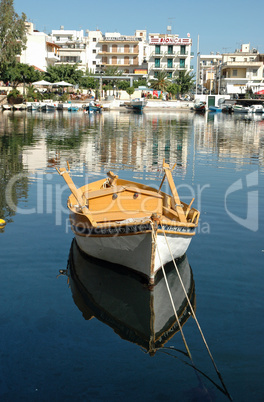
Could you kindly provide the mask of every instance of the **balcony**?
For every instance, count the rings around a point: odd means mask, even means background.
[[[152,53],[151,51],[150,57],[163,57],[163,52],[157,53],[154,51]]]
[[[47,59],[51,61],[56,61],[54,62],[60,61],[60,59],[59,55],[53,52],[47,52]]]
[[[178,52],[172,51],[174,52],[171,52],[167,50],[168,51],[163,51],[163,56],[166,57],[173,58],[177,56]]]
[[[231,67],[232,68],[237,67],[239,68],[256,67],[260,68],[259,67],[263,66],[263,63],[258,61],[247,61],[249,62],[243,61],[227,61],[223,63],[222,64],[222,69],[227,68]]]
[[[180,52],[180,50],[177,54],[178,57],[186,57],[190,54],[187,52]]]
[[[160,64],[160,66],[156,66],[155,63],[150,63],[149,66],[149,70],[155,70],[159,71],[161,70],[170,71],[174,71],[176,69],[176,65],[174,63],[172,66],[168,67],[168,65],[164,63]]]
[[[138,56],[139,54],[138,50],[137,52],[126,52],[117,50],[118,51],[100,51],[99,50],[98,55],[110,56],[112,55],[129,56]]]

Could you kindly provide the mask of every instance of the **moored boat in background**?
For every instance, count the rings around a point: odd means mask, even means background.
[[[101,113],[103,108],[100,104],[87,104],[89,105],[85,105],[83,108],[86,113],[92,113],[97,112]]]
[[[250,111],[250,107],[241,105],[239,104],[235,104],[234,106],[233,104],[233,109],[234,113],[248,113]]]
[[[194,108],[193,106],[195,112],[201,113],[205,113],[206,109],[206,102],[201,101],[199,102],[194,104]]]
[[[130,109],[136,111],[142,111],[145,107],[147,104],[147,100],[144,98],[135,98],[137,99],[132,99],[132,100],[128,102],[124,102],[125,107],[128,109]]]
[[[222,107],[222,113],[229,113],[229,114],[233,113],[234,109],[233,110],[233,105],[231,104],[223,104]]]
[[[3,110],[11,110],[11,108],[12,108],[10,104],[6,103],[7,104],[3,104],[2,107]]]
[[[264,113],[264,110],[263,105],[257,104],[253,104],[255,105],[251,105],[250,108],[249,112],[254,113]]]
[[[74,112],[79,110],[79,107],[77,106],[72,106],[74,105],[68,107],[68,109],[69,112]]]
[[[209,109],[209,111],[216,112],[222,112],[222,107],[216,106],[210,106]]]

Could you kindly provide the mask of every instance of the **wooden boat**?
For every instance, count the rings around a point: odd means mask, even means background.
[[[169,165],[163,162],[164,175],[159,190],[142,184],[121,179],[112,172],[108,172],[108,178],[96,181],[77,189],[68,172],[65,168],[57,169],[68,185],[72,193],[68,199],[71,227],[74,233],[79,247],[90,256],[125,266],[142,274],[150,284],[154,284],[156,274],[163,265],[184,255],[198,226],[199,212],[192,207],[193,199],[189,205],[181,201],[174,183]],[[169,195],[161,191],[161,187],[166,177],[173,195]]]
[[[127,109],[130,109],[134,111],[142,111],[147,104],[147,100],[144,98],[138,98],[134,99],[129,102],[125,102],[124,104]]]
[[[191,316],[189,301],[195,311],[195,285],[192,272],[186,254],[178,261],[177,267],[182,283],[173,264],[167,264],[165,272],[167,282],[173,301],[178,318],[178,322],[171,303],[165,279],[163,275],[155,286],[150,289],[143,285],[139,277],[123,271],[113,264],[107,264],[103,261],[91,258],[81,251],[74,238],[69,255],[67,269],[64,273],[68,275],[74,302],[77,306],[86,320],[96,318],[111,328],[123,339],[143,347],[151,355],[155,354],[156,350],[164,346],[179,330],[179,323],[181,328]],[[188,296],[189,302],[184,292],[183,285]]]
[[[194,105],[194,111],[200,113],[205,113],[206,109],[206,102],[201,102],[203,101],[199,102],[195,104]]]

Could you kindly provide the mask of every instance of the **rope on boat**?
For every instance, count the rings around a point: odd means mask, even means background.
[[[218,369],[215,362],[206,340],[199,323],[188,295],[184,285],[178,268],[174,258],[163,226],[161,226],[171,257],[183,290],[187,301],[194,319],[198,328],[204,343],[212,362],[216,372],[220,380],[225,392],[224,392],[231,401],[232,399],[226,387],[222,378],[221,374]],[[168,291],[170,295],[171,301],[173,304],[174,313],[176,311],[175,308],[172,297],[170,292],[169,287],[165,273],[164,267],[162,263],[158,248],[158,245],[156,241],[156,246],[161,264],[164,277],[167,287]],[[187,348],[186,348],[189,356],[193,364],[193,361]],[[182,329],[181,331],[181,332],[183,336]]]
[[[155,231],[153,225],[153,221],[152,224],[152,241],[154,241],[156,245],[157,250],[160,262],[164,277],[167,288],[172,306],[176,319],[183,341],[189,357],[193,364],[192,356],[182,329],[177,312],[175,306],[172,296],[167,279],[166,273],[165,272],[164,265],[163,265],[159,251],[156,240]]]

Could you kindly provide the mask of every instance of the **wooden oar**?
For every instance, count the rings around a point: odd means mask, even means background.
[[[165,163],[165,159],[163,162],[163,168],[165,172],[166,178],[167,176],[168,181],[173,197],[173,199],[175,203],[175,209],[179,216],[180,223],[181,222],[187,222],[185,214],[179,197],[174,181],[172,177],[171,170],[168,164]],[[175,166],[174,164],[174,166],[173,169]]]
[[[64,179],[70,189],[82,211],[82,212],[87,218],[93,227],[97,227],[97,222],[95,221],[94,220],[88,208],[87,209],[86,201],[83,197],[79,190],[76,187],[70,176],[68,171],[64,168],[62,168],[58,169],[56,166],[56,168],[58,172]],[[69,163],[68,166],[69,168]]]

